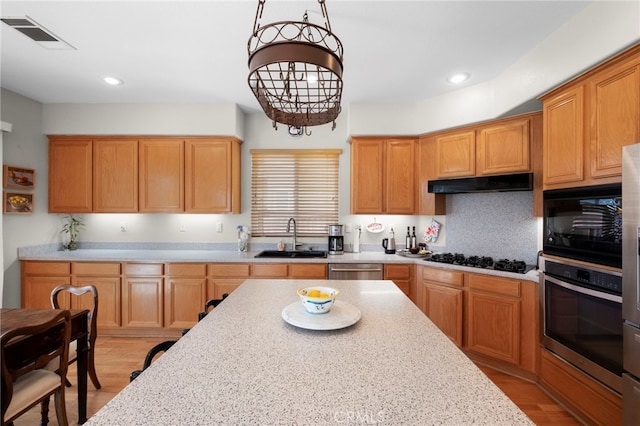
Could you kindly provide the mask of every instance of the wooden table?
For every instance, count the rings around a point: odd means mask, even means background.
[[[88,337],[88,310],[76,309],[71,309],[71,341],[77,340],[77,380],[78,402],[78,423],[82,424],[86,421],[87,393]],[[53,309],[22,309],[2,308],[0,312],[0,329],[2,334],[18,326],[25,326],[42,322],[42,316],[51,313]],[[39,339],[23,339],[13,341],[9,344],[12,352],[17,351],[16,360],[34,358],[38,353]]]

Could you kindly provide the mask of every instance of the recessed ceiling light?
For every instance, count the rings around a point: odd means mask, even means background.
[[[123,81],[117,78],[113,77],[104,77],[103,80],[106,83],[110,85],[119,85],[123,84]]]
[[[468,79],[471,76],[467,73],[458,73],[449,77],[447,80],[449,83],[456,84],[460,83]]]

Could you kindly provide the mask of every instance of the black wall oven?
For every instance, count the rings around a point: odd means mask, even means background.
[[[619,268],[622,268],[622,190],[620,184],[587,187],[544,191],[544,218],[543,253]]]
[[[622,274],[611,270],[569,261],[543,258],[543,281],[541,299],[543,303],[543,334],[542,339],[544,347],[612,389],[618,393],[622,393],[623,351],[622,307]]]

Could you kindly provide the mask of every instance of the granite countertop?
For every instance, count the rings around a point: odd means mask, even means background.
[[[59,261],[146,262],[209,262],[240,263],[288,263],[292,262],[305,263],[402,263],[457,270],[524,280],[538,282],[538,270],[532,270],[525,274],[514,273],[483,268],[477,268],[426,261],[421,258],[406,257],[395,254],[386,254],[382,252],[366,251],[359,253],[345,253],[341,255],[329,255],[325,258],[255,258],[259,251],[242,252],[227,250],[160,249],[80,249],[72,251],[50,250],[31,250],[22,247],[19,251],[19,260]]]
[[[301,284],[295,280],[252,280],[242,285],[136,379],[118,394],[85,424],[89,425],[266,424],[395,424],[410,425],[443,424],[460,425],[533,424],[527,416],[510,400],[390,281],[331,281],[329,285],[340,290],[339,300],[361,311],[362,316],[356,324],[339,330],[319,331],[292,326],[282,319],[282,310],[292,303],[299,304],[295,289]],[[315,280],[317,285],[329,284],[323,280]]]

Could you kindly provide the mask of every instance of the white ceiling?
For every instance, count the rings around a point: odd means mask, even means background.
[[[50,51],[1,22],[1,86],[43,103],[236,103],[246,112],[260,109],[247,84],[247,44],[256,12],[257,0],[211,1],[11,1],[1,0],[0,11],[2,18],[28,16],[76,49]],[[332,30],[344,44],[344,81],[343,106],[352,103],[404,103],[422,100],[455,89],[493,79],[584,8],[590,2],[572,1],[360,1],[326,0]],[[261,23],[283,20],[301,20],[306,9],[311,22],[323,24],[318,3],[310,0],[288,1],[266,0]],[[466,71],[472,77],[460,86],[454,86],[445,81],[449,74]],[[124,80],[124,86],[111,87],[100,80],[108,74]]]

